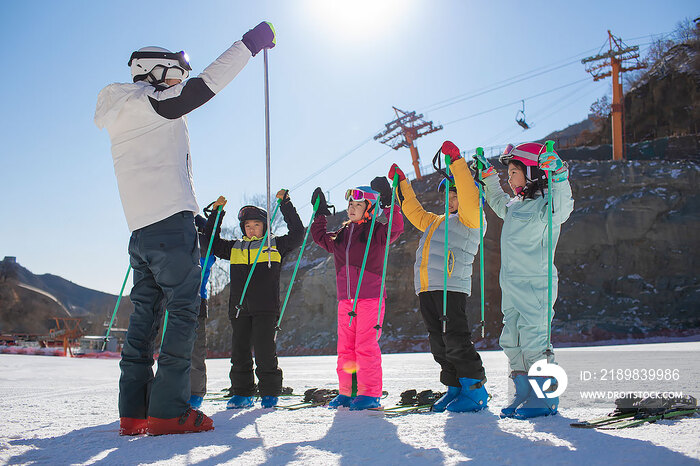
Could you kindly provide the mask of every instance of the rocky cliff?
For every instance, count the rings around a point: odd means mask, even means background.
[[[53,317],[76,317],[81,319],[81,326],[86,333],[99,335],[105,332],[105,322],[109,322],[117,297],[113,295],[86,288],[55,275],[50,274],[36,275],[16,262],[15,257],[6,257],[0,264],[0,333],[11,333],[46,334],[55,324]],[[133,306],[127,297],[121,301],[114,327],[126,326]]]
[[[553,337],[555,343],[582,344],[601,341],[700,333],[700,281],[694,267],[700,250],[700,195],[698,189],[700,167],[694,161],[570,161],[575,210],[563,228],[555,260],[560,274],[560,296],[555,306]],[[311,243],[305,252],[278,339],[279,354],[331,354],[335,353],[336,303],[333,261],[326,252]],[[418,301],[413,289],[413,265],[420,232],[407,223],[405,234],[391,247],[387,277],[387,309],[381,345],[384,352],[424,351],[428,349],[427,335],[418,310]],[[487,207],[488,228],[485,240],[485,285],[486,319],[485,338],[481,339],[478,255],[475,262],[472,295],[468,301],[469,318],[473,325],[473,339],[480,348],[495,348],[501,328],[500,293],[498,274],[500,262],[499,241],[502,221]],[[211,350],[225,353],[230,347],[230,327],[227,316],[227,288],[212,299],[208,332]],[[439,178],[434,173],[413,184],[425,208],[438,213],[445,207],[435,188]],[[285,261],[281,293],[283,299],[297,256],[293,254]],[[343,211],[329,220],[329,227],[337,227],[346,217]]]

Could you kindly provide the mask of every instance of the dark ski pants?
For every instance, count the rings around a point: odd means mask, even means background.
[[[230,319],[233,331],[232,336],[232,349],[230,377],[234,395],[247,396],[253,396],[255,391],[255,381],[253,371],[253,354],[250,349],[254,350],[256,364],[255,373],[258,379],[258,387],[261,396],[279,396],[282,385],[282,371],[278,366],[278,361],[274,336],[278,316],[266,314],[253,316],[245,315]]]
[[[149,416],[166,419],[177,417],[187,410],[190,393],[190,361],[195,335],[196,320],[199,308],[199,290],[201,270],[199,263],[199,248],[192,212],[180,212],[154,224],[134,231],[129,242],[129,251],[134,283],[130,296],[135,308],[130,318],[120,364],[121,374],[119,385],[119,407],[120,417],[145,418]],[[167,308],[169,316],[158,362],[158,368],[154,378],[152,367],[154,362],[153,355],[163,310]]]
[[[442,333],[443,297],[443,291],[428,291],[419,293],[420,309],[429,334],[429,340],[431,351],[435,360],[441,365],[440,382],[448,386],[461,387],[458,379],[463,377],[481,380],[485,379],[485,373],[481,359],[472,342],[466,311],[466,293],[447,292],[447,318],[446,333]]]
[[[196,337],[191,358],[191,370],[190,374],[191,394],[203,397],[206,393],[207,380],[206,367],[207,346],[206,331],[206,321],[208,314],[207,299],[202,298],[199,313],[197,320],[197,324]]]

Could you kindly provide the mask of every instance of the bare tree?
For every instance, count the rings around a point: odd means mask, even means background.
[[[675,29],[672,34],[673,42],[678,43],[689,43],[696,39],[697,35],[697,30],[695,22],[689,18],[685,18],[678,22]]]
[[[611,103],[608,95],[604,95],[604,96],[596,100],[590,107],[590,113],[592,114],[594,121],[599,122],[600,120],[604,120],[610,117],[611,107]]]

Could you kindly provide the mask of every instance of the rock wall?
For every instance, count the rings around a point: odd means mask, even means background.
[[[553,337],[555,343],[584,344],[594,342],[665,335],[700,334],[700,281],[695,267],[700,247],[700,191],[698,187],[700,168],[694,161],[570,161],[571,179],[576,209],[563,227],[555,259],[560,275],[560,296],[555,306]],[[332,257],[310,242],[304,256],[277,341],[280,354],[334,354],[336,341],[336,312],[335,275]],[[387,275],[387,311],[380,343],[384,352],[428,351],[427,335],[418,310],[418,300],[413,289],[413,266],[420,233],[407,222],[405,234],[391,247]],[[474,265],[473,294],[468,301],[469,318],[473,328],[472,340],[481,348],[497,348],[497,340],[501,330],[500,293],[498,274],[500,263],[499,241],[502,222],[487,206],[486,210],[488,227],[485,239],[485,337],[481,339],[478,254]],[[227,315],[228,288],[212,299],[208,329],[210,349],[224,355],[230,349],[230,328]],[[440,179],[435,173],[413,183],[424,208],[434,212],[443,211],[443,201],[434,188]],[[281,293],[283,300],[296,258],[293,254],[284,262]],[[330,227],[337,227],[347,217],[344,211],[329,220]],[[505,190],[505,175],[501,167],[497,167]]]

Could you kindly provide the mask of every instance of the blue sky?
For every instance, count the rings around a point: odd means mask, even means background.
[[[345,188],[368,183],[375,176],[385,174],[393,161],[408,172],[411,168],[408,150],[392,151],[372,139],[393,116],[392,106],[425,113],[426,118],[446,127],[417,141],[424,164],[447,138],[463,149],[536,139],[585,118],[592,102],[610,91],[610,80],[594,83],[577,59],[595,54],[607,38],[607,28],[630,44],[647,45],[651,37],[672,31],[678,21],[700,15],[697,1],[484,2],[451,0],[371,0],[203,1],[131,2],[6,0],[0,3],[0,41],[3,45],[4,74],[0,80],[0,100],[3,104],[0,159],[0,256],[11,255],[34,273],[54,273],[86,287],[117,293],[128,263],[128,231],[118,195],[107,134],[92,123],[97,94],[108,83],[130,81],[128,58],[132,51],[149,44],[188,52],[195,76],[241,35],[262,20],[270,20],[276,27],[279,45],[270,52],[272,187],[294,188],[290,193],[306,225],[311,212],[308,201],[315,186],[321,186],[340,207]],[[246,197],[265,192],[263,62],[260,54],[218,96],[188,116],[196,193],[202,207],[223,193],[229,200],[229,211],[236,212]],[[556,70],[444,107],[435,104],[460,95],[469,95],[511,78],[525,77],[557,66]],[[523,133],[513,120],[521,103],[507,104],[572,83],[565,88],[526,100],[526,114],[535,127]],[[358,149],[301,186],[302,180],[360,145]],[[469,117],[500,106],[505,108]]]

